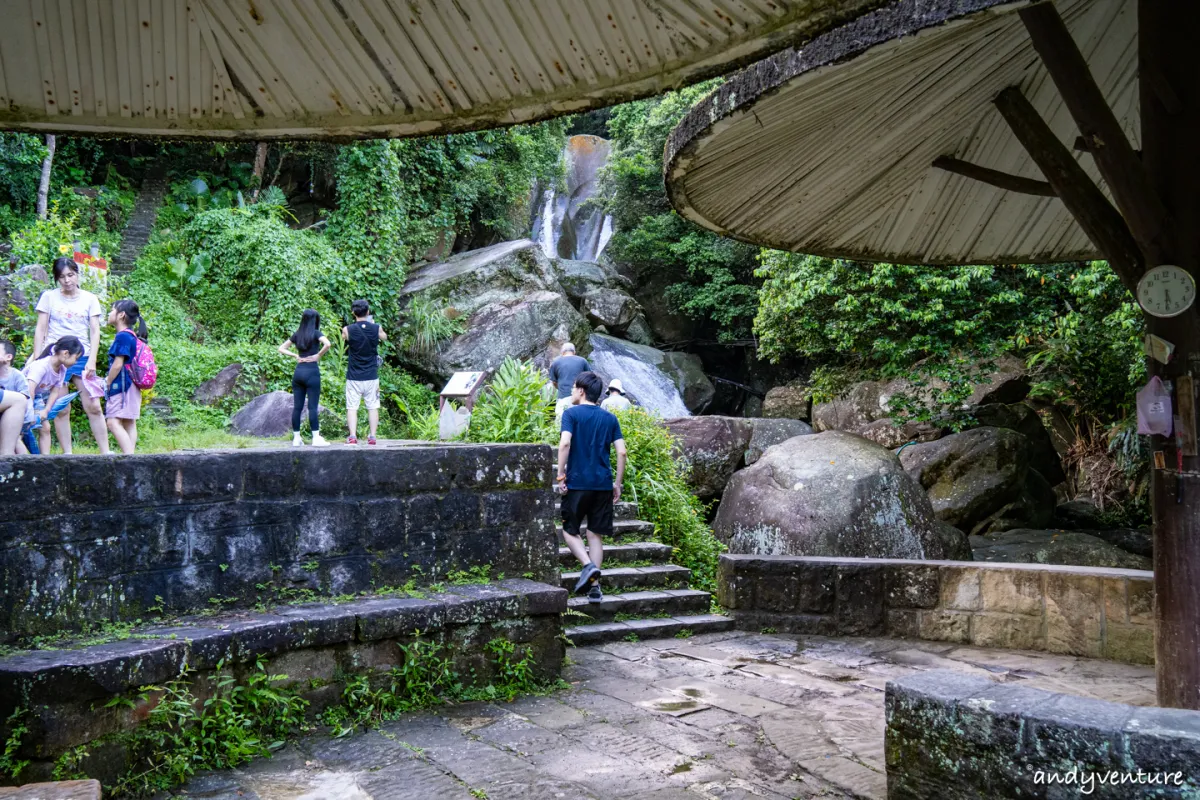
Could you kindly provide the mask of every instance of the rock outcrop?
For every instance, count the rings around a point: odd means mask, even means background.
[[[767,418],[775,418],[799,420],[809,420],[811,416],[812,406],[809,387],[801,385],[787,385],[774,387],[767,391],[762,403],[761,416]]]
[[[1013,430],[1023,435],[1029,444],[1031,464],[1052,486],[1062,482],[1066,476],[1062,468],[1061,462],[1050,434],[1036,411],[1029,406],[1019,403],[1009,404],[991,403],[978,406],[971,413],[981,425]]]
[[[54,288],[46,269],[42,265],[34,264],[21,267],[10,274],[0,276],[0,320],[11,326],[18,322],[17,314],[29,314],[42,292]]]
[[[1025,436],[1004,428],[982,427],[951,435],[936,441],[908,446],[901,450],[899,456],[904,468],[927,492],[938,519],[971,534],[1048,524],[1053,514],[1055,498],[1046,480],[1030,467],[1030,447]]]
[[[969,538],[976,561],[1015,562],[1148,570],[1152,568],[1149,558],[1128,552],[1098,537],[1079,531],[1015,529]]]
[[[613,332],[624,333],[637,316],[641,313],[641,308],[631,296],[621,290],[603,287],[592,289],[581,297],[580,311],[593,325],[604,326]]]
[[[217,406],[227,399],[235,401],[243,401],[266,391],[266,385],[264,380],[253,381],[254,386],[247,386],[247,381],[243,381],[244,369],[243,364],[235,362],[222,369],[217,375],[201,384],[193,393],[192,400],[198,405]]]
[[[810,425],[805,422],[795,419],[751,418],[744,418],[752,427],[753,432],[746,450],[745,462],[748,467],[758,461],[768,448],[797,436],[814,434]]]
[[[230,423],[232,432],[238,435],[267,438],[274,438],[291,434],[291,420],[293,408],[293,397],[291,393],[283,391],[273,391],[254,398],[233,416]],[[327,420],[332,421],[327,409],[321,405],[319,412],[323,423]],[[307,402],[305,402],[302,418],[302,424],[308,420]]]
[[[755,429],[746,419],[718,416],[699,416],[665,420],[665,426],[675,438],[679,450],[678,455],[689,467],[689,484],[696,495],[702,499],[719,497],[736,470],[741,466]]]
[[[467,319],[465,332],[441,344],[430,359],[429,370],[442,377],[459,370],[481,370],[498,366],[506,358],[531,359],[541,366],[548,366],[563,341],[575,341],[582,354],[587,354],[587,338],[591,329],[584,317],[572,306],[552,264],[531,240],[503,243],[452,257],[444,262],[422,266],[410,274],[403,291],[406,297],[420,293]]]
[[[814,435],[794,437],[767,450],[757,462],[732,476],[722,498],[713,531],[735,553],[934,559],[946,558],[947,548],[930,503],[920,485],[905,472],[895,455],[874,443],[848,433],[833,431]]]

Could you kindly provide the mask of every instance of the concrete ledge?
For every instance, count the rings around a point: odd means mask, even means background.
[[[1125,705],[1054,693],[950,671],[931,671],[888,682],[886,689],[886,755],[889,800],[940,798],[947,800],[986,797],[1192,798],[1200,796],[1200,712]]]
[[[1153,574],[1145,571],[1028,564],[746,555],[721,555],[718,579],[718,597],[745,629],[772,628],[780,632],[828,635],[882,635],[992,647],[1053,652],[1141,664],[1154,663]]]
[[[568,608],[566,590],[520,578],[484,585],[450,586],[444,592],[421,597],[365,597],[348,602],[279,607],[267,612],[242,612],[136,629],[127,640],[71,649],[27,651],[0,658],[0,720],[20,707],[33,714],[21,756],[47,765],[65,750],[136,727],[158,700],[160,686],[187,673],[191,682],[200,686],[217,674],[241,674],[265,658],[272,673],[286,673],[294,686],[317,691],[350,675],[390,668],[404,660],[397,644],[419,637],[441,643],[466,681],[489,678],[484,645],[495,637],[532,647],[538,677],[557,677],[565,652],[560,615]],[[115,696],[124,696],[132,702],[111,708],[105,704]]]

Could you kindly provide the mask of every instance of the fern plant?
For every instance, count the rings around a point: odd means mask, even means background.
[[[419,358],[432,354],[438,344],[465,331],[465,320],[448,316],[444,308],[428,297],[418,297],[413,299],[406,310],[401,332],[403,345],[411,356]]]

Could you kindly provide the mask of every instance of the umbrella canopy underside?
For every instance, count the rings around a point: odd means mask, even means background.
[[[937,264],[1044,262],[1098,257],[1093,245],[1058,198],[1012,192],[931,166],[942,155],[1026,178],[1042,179],[1041,173],[991,102],[1005,88],[1018,85],[1062,142],[1073,148],[1078,130],[1035,50],[1016,11],[1025,4],[982,0],[901,0],[822,36],[801,49],[785,51],[734,76],[679,124],[667,144],[665,172],[672,203],[683,216],[722,234],[785,250],[866,260]],[[1055,4],[1135,148],[1139,147],[1136,6],[1133,0],[1060,0]],[[1077,160],[1106,193],[1090,155],[1076,152]]]
[[[520,123],[609,105],[721,74],[797,43],[879,4],[879,0],[0,0],[0,129],[257,139],[410,136]]]

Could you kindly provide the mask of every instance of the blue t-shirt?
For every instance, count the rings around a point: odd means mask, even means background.
[[[129,367],[136,354],[138,341],[135,334],[129,328],[118,332],[108,352],[110,370],[115,357],[124,357],[123,367],[108,388],[107,395],[113,395],[125,392],[133,382]]]
[[[557,358],[551,363],[549,371],[549,379],[557,384],[557,393],[559,400],[570,396],[576,379],[580,373],[590,370],[588,362],[583,358],[577,355],[565,355]]]
[[[601,491],[614,489],[609,454],[610,446],[623,437],[617,416],[594,405],[580,404],[567,408],[562,417],[562,430],[572,434],[567,466],[567,488],[573,490]]]

